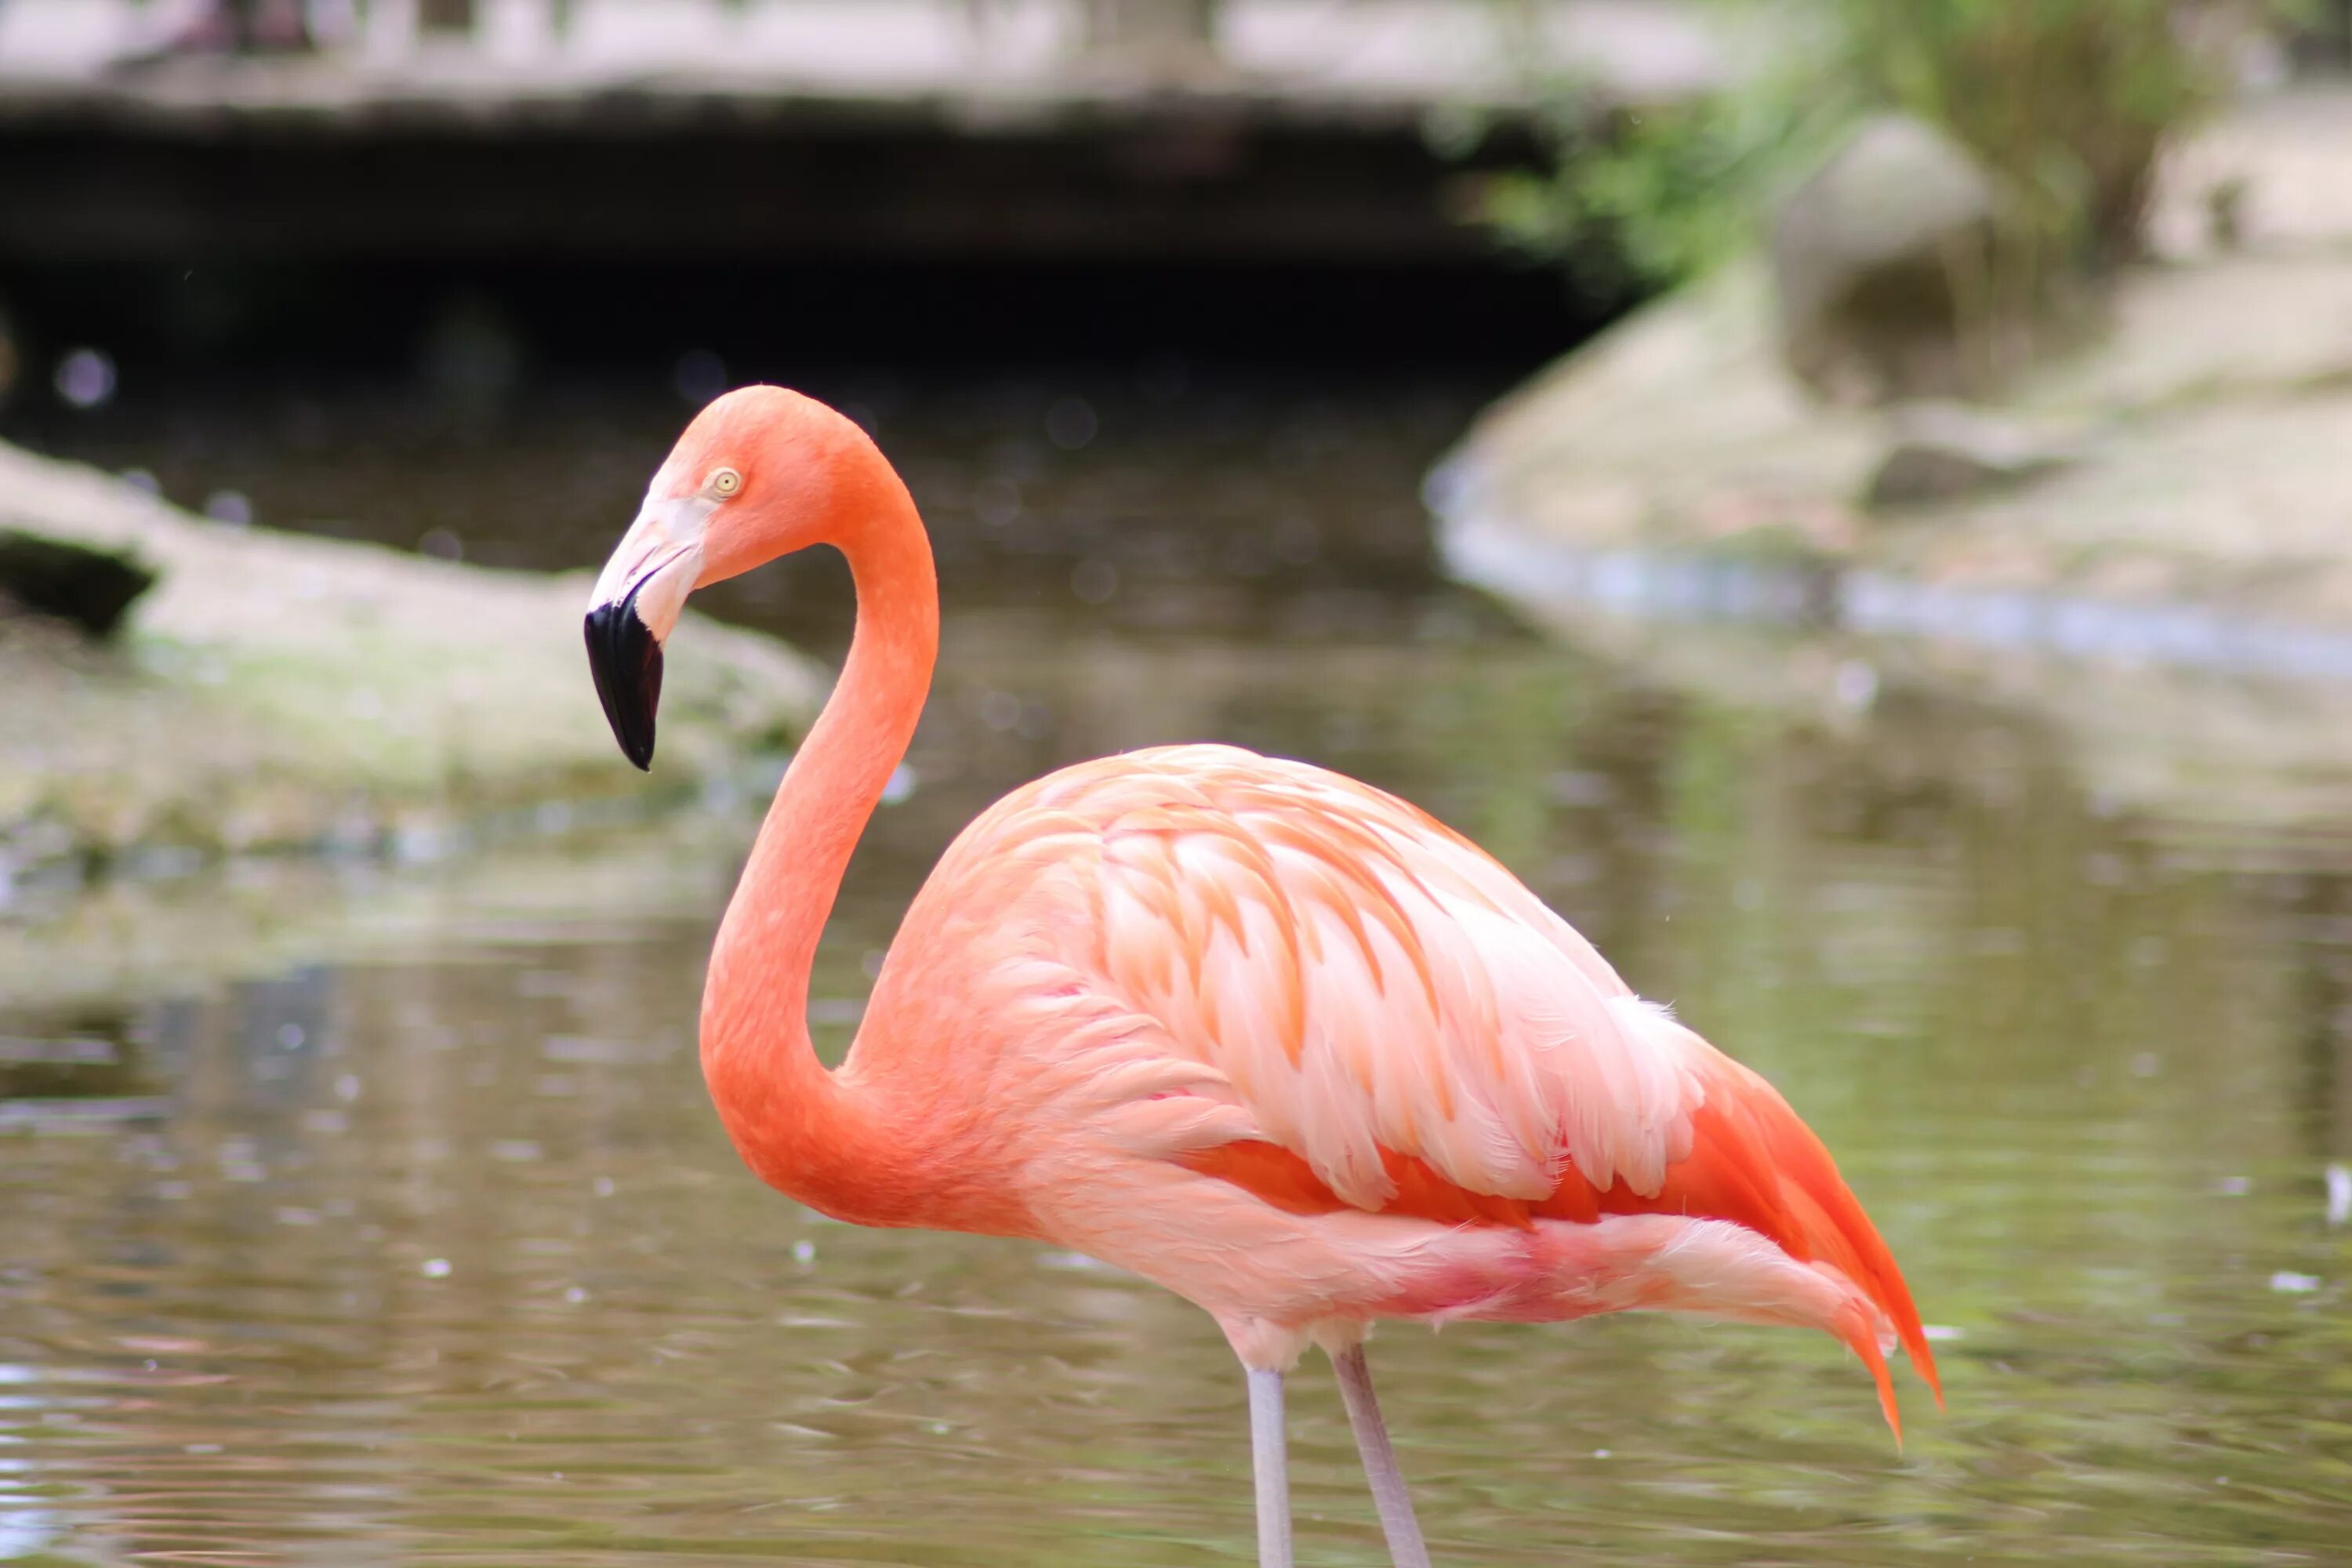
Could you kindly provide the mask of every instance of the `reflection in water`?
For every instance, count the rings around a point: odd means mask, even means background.
[[[1512,635],[1401,564],[1307,565],[1235,597],[1224,566],[1120,554],[1103,605],[1072,588],[1070,555],[972,544],[907,800],[883,812],[818,960],[819,1046],[845,1047],[877,952],[946,837],[1001,791],[1062,761],[1147,742],[1215,737],[1313,758],[1406,793],[1483,840],[1610,951],[1633,981],[1774,1079],[1836,1150],[1943,1331],[1950,1412],[1917,1411],[1906,1451],[1890,1449],[1863,1375],[1826,1340],[1657,1319],[1382,1335],[1383,1390],[1435,1552],[1446,1563],[2236,1564],[2338,1562],[2352,1532],[2352,1234],[2326,1223],[2325,1166],[2347,1157],[2352,858],[2329,840],[2237,844],[2101,809],[2029,728],[1895,691],[1845,730],[1797,727],[1674,696]],[[713,819],[622,846],[532,845],[454,863],[271,884],[286,910],[408,909],[395,928],[302,955],[272,929],[260,977],[225,986],[128,984],[111,1014],[87,995],[0,1014],[0,1036],[99,1041],[105,1060],[47,1062],[5,1092],[41,1098],[0,1146],[0,1555],[54,1562],[604,1563],[638,1553],[689,1562],[1165,1564],[1246,1560],[1251,1528],[1241,1384],[1207,1319],[1111,1271],[1019,1243],[848,1229],[795,1209],[740,1172],[704,1100],[691,1047],[700,962],[748,821],[721,802]],[[1295,1481],[1306,1549],[1325,1562],[1384,1562],[1336,1397],[1312,1374],[1297,1395]],[[1333,447],[1351,479],[1259,458],[1169,488],[1232,486],[1334,538],[1361,487],[1408,474],[1425,453],[1384,437]],[[106,894],[121,936],[221,897],[210,879]],[[1149,493],[1183,452],[1065,473],[1065,489]],[[1144,587],[1175,607],[1140,631],[1118,606]],[[120,1113],[67,1116],[71,1094]]]

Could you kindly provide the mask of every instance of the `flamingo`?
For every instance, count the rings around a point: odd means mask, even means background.
[[[1284,1380],[1310,1344],[1328,1353],[1396,1568],[1430,1563],[1375,1396],[1362,1345],[1375,1320],[1552,1321],[1638,1309],[1826,1330],[1866,1364],[1895,1440],[1902,1435],[1885,1355],[1899,1342],[1941,1403],[1931,1352],[1899,1268],[1820,1142],[1767,1082],[1631,990],[1591,944],[1475,844],[1401,799],[1327,770],[1218,744],[1170,745],[1070,766],[1006,795],[957,837],[908,910],[845,1060],[830,1071],[814,1056],[804,1018],[813,957],[849,857],[917,727],[938,651],[937,582],[924,524],[895,468],[852,420],[793,390],[751,385],[710,403],[680,436],[594,587],[584,627],[594,683],[624,754],[650,767],[664,646],[690,592],[816,543],[845,555],[858,602],[855,634],[837,685],[782,781],[716,936],[699,1020],[701,1069],[732,1145],[761,1180],[838,1220],[1023,1237],[1091,1256],[1172,1290],[1211,1313],[1245,1370],[1261,1568],[1291,1568]]]

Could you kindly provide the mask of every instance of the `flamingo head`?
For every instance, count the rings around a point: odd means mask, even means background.
[[[586,614],[585,637],[591,670],[609,723],[625,756],[642,770],[651,766],[664,650],[689,593],[810,544],[834,541],[837,477],[856,447],[870,444],[854,423],[824,405],[787,389],[759,384],[738,389],[713,401],[692,421],[651,481],[642,507],[597,580]]]

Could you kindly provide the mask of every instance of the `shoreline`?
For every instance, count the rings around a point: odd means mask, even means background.
[[[1801,669],[1844,668],[1848,695],[1906,682],[2045,715],[2074,730],[2090,777],[2114,776],[2126,797],[2199,812],[2291,818],[2352,806],[2335,778],[2352,778],[2352,174],[2332,152],[2352,130],[2352,88],[2338,83],[2253,102],[2171,155],[2150,224],[2157,254],[2122,272],[2074,344],[2025,369],[1984,403],[1855,409],[1811,401],[1781,366],[1769,281],[1752,258],[1654,302],[1486,410],[1430,477],[1426,490],[1446,569],[1566,636],[1648,661],[1696,689],[1839,711],[1857,707]],[[1877,499],[1879,476],[1937,426],[2003,452],[2032,458],[1899,502]],[[2218,180],[2246,182],[2246,234],[2225,247],[2195,221]],[[1744,643],[1731,659],[1693,657],[1675,644]]]

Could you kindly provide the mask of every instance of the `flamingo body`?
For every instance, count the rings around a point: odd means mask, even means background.
[[[1072,766],[1009,795],[958,837],[908,910],[841,1075],[877,1099],[905,1163],[938,1173],[938,1188],[888,1190],[886,1203],[802,1190],[856,1221],[1030,1235],[1117,1263],[1207,1308],[1253,1363],[1288,1364],[1309,1340],[1348,1344],[1374,1319],[1552,1321],[1629,1309],[1675,1310],[1826,1329],[1871,1364],[1895,1418],[1880,1343],[1899,1338],[1928,1366],[1916,1311],[1891,1258],[1820,1144],[1769,1085],[1633,993],[1590,944],[1475,846],[1400,799],[1328,771],[1223,746],[1192,744]],[[800,1184],[794,1161],[753,1156],[754,1168],[789,1192]],[[713,1083],[732,1127],[734,1084]]]
[[[787,773],[720,929],[705,994],[701,1057],[713,1099],[737,1148],[762,1180],[839,1219],[1039,1238],[1118,1264],[1206,1308],[1251,1372],[1264,1563],[1288,1563],[1286,1486],[1279,1458],[1280,1375],[1310,1342],[1332,1352],[1399,1563],[1426,1563],[1359,1349],[1375,1319],[1561,1321],[1622,1310],[1664,1310],[1826,1330],[1874,1373],[1886,1420],[1898,1422],[1885,1352],[1899,1342],[1933,1388],[1935,1367],[1901,1272],[1822,1146],[1769,1085],[1632,991],[1591,946],[1482,849],[1399,798],[1330,772],[1220,745],[1173,745],[1070,767],[1008,795],[956,838],[905,915],[847,1059],[828,1073],[809,1048],[804,1015],[810,961],[850,852],[914,729],[937,652],[936,596],[925,533],[901,482],[862,432],[824,406],[776,388],[746,388],[711,405],[681,438],[597,588],[587,631],[601,692],[625,750],[649,762],[662,647],[688,590],[815,542],[846,554],[861,597],[858,627],[840,684]]]

